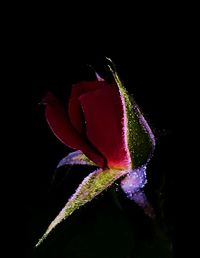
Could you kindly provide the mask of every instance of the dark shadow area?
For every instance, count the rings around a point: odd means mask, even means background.
[[[180,156],[180,119],[183,108],[180,91],[183,86],[183,82],[186,75],[183,70],[184,62],[183,48],[179,34],[174,26],[160,22],[150,25],[141,24],[140,28],[136,31],[125,34],[124,30],[119,28],[118,33],[123,38],[119,41],[117,36],[110,32],[109,36],[101,34],[93,40],[82,34],[65,35],[59,30],[54,33],[50,31],[27,32],[25,39],[20,44],[14,65],[20,64],[16,79],[16,86],[15,90],[20,97],[20,119],[15,123],[19,129],[18,139],[23,146],[20,151],[17,165],[20,169],[18,189],[20,193],[20,201],[23,205],[19,232],[23,234],[20,238],[21,246],[27,257],[34,258],[44,257],[53,258],[134,258],[168,258],[175,257],[176,249],[177,191],[178,179],[181,173],[179,165],[181,161]],[[117,185],[108,190],[76,212],[68,219],[60,225],[38,249],[34,249],[34,245],[44,232],[51,221],[56,216],[67,200],[87,174],[92,171],[91,168],[75,167],[68,172],[62,167],[52,183],[56,165],[71,150],[59,142],[49,129],[44,117],[44,107],[38,104],[49,89],[62,100],[67,102],[72,84],[84,80],[91,80],[95,78],[93,70],[87,66],[92,65],[102,77],[110,78],[105,56],[112,58],[125,85],[143,111],[151,125],[156,137],[156,149],[147,171],[148,183],[145,188],[146,193],[156,212],[157,216],[155,222],[144,215],[142,210],[127,198]]]

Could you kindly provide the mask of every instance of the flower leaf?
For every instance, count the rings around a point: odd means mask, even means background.
[[[128,173],[128,171],[119,170],[113,169],[105,169],[107,170],[98,169],[98,170],[88,175],[79,186],[76,191],[71,197],[56,218],[51,223],[42,237],[35,246],[37,247],[44,241],[52,230],[60,223],[64,220],[68,218],[74,211],[78,209],[85,204],[90,201],[104,190],[108,188],[112,183],[122,176]]]

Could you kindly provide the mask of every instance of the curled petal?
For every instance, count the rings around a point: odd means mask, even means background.
[[[82,106],[86,122],[86,127],[87,135],[89,139],[92,143],[100,152],[106,159],[108,167],[112,168],[123,169],[128,168],[130,164],[129,155],[128,149],[126,148],[125,137],[126,137],[125,132],[126,133],[123,122],[124,116],[123,109],[121,101],[116,85],[111,85],[111,86],[81,95],[79,99]]]
[[[103,81],[101,82],[105,81],[96,71],[95,74],[98,81]]]
[[[50,91],[42,101],[46,104],[46,108],[45,113],[46,119],[50,127],[53,132],[61,142],[62,142],[69,147],[80,150],[90,159],[99,166],[102,167],[104,166],[104,160],[102,156],[98,153],[97,153],[95,149],[90,146],[83,137],[81,137],[71,124],[64,106],[58,100]]]
[[[93,81],[83,82],[73,85],[69,101],[69,117],[72,124],[77,131],[81,134],[85,134],[85,123],[82,109],[78,98],[84,93],[94,91],[102,87],[108,86],[106,82],[100,81],[96,80],[98,81]]]

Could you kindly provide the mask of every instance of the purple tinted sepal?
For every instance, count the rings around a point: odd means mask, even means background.
[[[95,163],[94,163],[85,156],[82,152],[78,150],[79,151],[76,151],[72,152],[62,159],[61,160],[58,164],[56,168],[59,168],[63,166],[70,165],[85,165],[96,166]]]
[[[127,194],[127,196],[129,199],[134,201],[137,205],[141,207],[148,216],[153,218],[155,217],[153,209],[149,203],[143,190],[144,189],[142,189],[147,182],[146,177],[146,166],[143,166],[141,167],[130,171],[121,182],[121,187],[123,191]]]
[[[141,189],[131,195],[128,196],[129,199],[134,201],[137,205],[143,209],[145,214],[147,215],[151,218],[155,218],[155,214],[154,210],[151,205],[147,199],[147,198],[143,190]]]
[[[131,195],[136,192],[140,189],[143,188],[147,181],[146,178],[146,166],[142,166],[142,167],[132,170],[130,170],[126,176],[121,182],[121,187],[123,190],[127,195]]]

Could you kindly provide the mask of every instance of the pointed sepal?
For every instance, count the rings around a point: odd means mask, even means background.
[[[79,186],[74,194],[68,201],[64,207],[55,219],[51,223],[42,237],[35,246],[37,247],[44,241],[52,230],[60,223],[64,220],[68,218],[74,211],[78,209],[85,204],[90,201],[99,194],[110,186],[115,181],[122,176],[128,173],[128,171],[119,170],[111,169],[101,170],[103,169],[98,169],[98,170],[88,175]]]
[[[152,131],[144,117],[144,116],[132,97],[128,93],[121,80],[120,79],[115,66],[111,59],[107,58],[111,65],[108,66],[118,87],[118,88],[125,111],[126,128],[126,132],[128,148],[129,149],[132,162],[132,167],[133,169],[141,166],[147,163],[150,159],[154,150],[155,144],[155,138]]]
[[[86,156],[80,151],[78,150],[79,151],[75,151],[70,153],[59,162],[56,168],[59,168],[63,166],[70,165],[84,165],[95,166],[97,165],[93,162]]]

